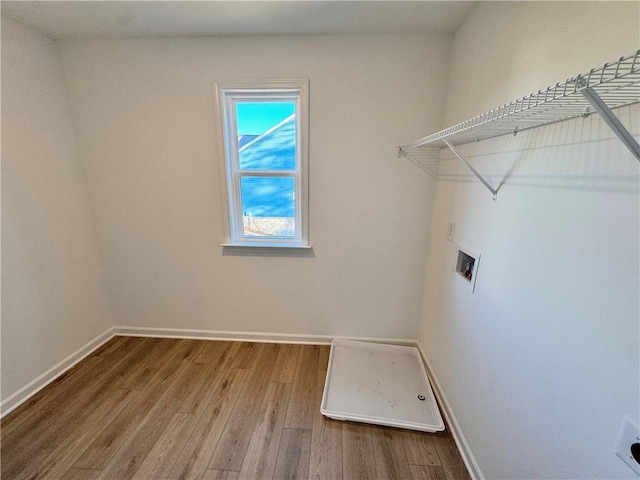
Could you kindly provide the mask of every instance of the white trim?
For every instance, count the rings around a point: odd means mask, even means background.
[[[466,467],[470,475],[474,479],[481,480],[485,479],[470,448],[468,443],[465,438],[455,415],[449,402],[435,374],[419,341],[414,342],[420,353],[424,363],[434,391],[442,409],[442,412],[451,431],[452,436],[460,453]]]
[[[219,170],[224,222],[225,244],[242,245],[263,244],[265,239],[245,236],[244,232],[240,193],[240,178],[258,176],[279,177],[283,175],[292,177],[294,181],[295,209],[295,227],[296,237],[270,237],[267,242],[283,246],[305,246],[310,244],[309,233],[309,187],[308,172],[309,153],[308,149],[309,121],[309,79],[278,79],[226,80],[213,82]],[[237,141],[235,104],[237,100],[254,99],[273,100],[277,98],[285,99],[289,97],[295,103],[296,139],[296,171],[240,171],[238,161],[239,151]],[[274,131],[291,118],[290,117],[268,131]],[[262,138],[266,133],[241,148],[243,149]]]
[[[139,327],[115,326],[113,328],[115,335],[172,338],[197,339],[267,343],[305,344],[320,345],[330,345],[333,339],[338,339],[379,343],[408,346],[416,346],[416,341],[412,339],[400,339],[365,337],[339,336],[283,333],[228,331],[187,329]]]
[[[112,338],[116,335],[113,326],[96,337],[29,383],[11,395],[0,403],[0,418],[5,416],[55,380]]]
[[[228,241],[232,236],[229,196],[227,171],[226,164],[227,152],[225,139],[227,135],[226,129],[227,123],[222,106],[224,99],[219,83],[213,82],[214,114],[216,129],[216,135],[218,156],[219,184],[223,217],[224,231],[225,240]]]
[[[276,249],[281,248],[286,250],[293,249],[297,249],[308,250],[312,249],[312,245],[286,244],[277,244],[264,242],[264,243],[241,244],[229,243],[223,243],[219,246],[229,248],[248,249],[252,248],[257,249],[265,248],[272,249]]]

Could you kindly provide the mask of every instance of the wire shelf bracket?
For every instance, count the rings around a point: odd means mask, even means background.
[[[493,201],[496,202],[498,190],[493,187],[468,161],[445,139],[442,140],[447,146],[462,163],[472,172],[489,191],[493,194]]]
[[[640,49],[633,54],[621,57],[616,61],[591,70],[585,74],[581,74],[499,107],[398,148],[398,156],[407,158],[438,179],[438,151],[443,148],[449,148],[491,192],[495,200],[498,192],[469,162],[456,151],[456,146],[509,134],[515,134],[522,131],[574,118],[586,117],[595,110],[637,160],[640,161],[640,146],[637,141],[611,110],[640,102]]]

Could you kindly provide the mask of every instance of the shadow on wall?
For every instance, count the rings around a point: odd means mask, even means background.
[[[290,258],[294,257],[299,258],[316,258],[313,248],[300,248],[278,247],[268,247],[234,246],[223,246],[223,256],[235,256],[258,257],[279,257]]]

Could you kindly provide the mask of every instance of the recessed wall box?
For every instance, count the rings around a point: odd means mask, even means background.
[[[475,285],[479,266],[480,255],[477,251],[458,245],[455,269],[455,275],[466,284],[470,291],[473,293],[475,289]]]
[[[621,429],[616,447],[615,452],[637,475],[640,475],[640,428],[632,422],[631,417],[625,417],[623,425]]]

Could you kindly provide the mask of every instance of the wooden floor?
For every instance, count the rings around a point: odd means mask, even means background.
[[[45,478],[71,480],[108,479],[278,479],[293,478],[356,479],[465,479],[469,478],[452,438],[447,433],[429,434],[325,419],[319,411],[330,347],[318,346],[121,337],[117,336],[2,420],[2,480]]]

